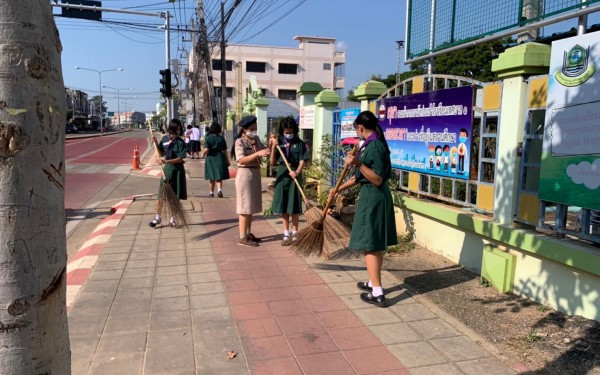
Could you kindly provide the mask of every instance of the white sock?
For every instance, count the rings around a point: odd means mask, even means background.
[[[171,223],[175,223],[175,221],[174,217],[171,217],[169,221]]]
[[[292,233],[293,237],[294,236],[299,232],[295,230],[294,230]]]
[[[375,297],[380,296],[384,294],[383,292],[383,288],[381,287],[372,287],[372,295]]]
[[[222,192],[222,188],[221,190],[219,187],[218,192]]]
[[[161,221],[161,215],[157,214],[155,217],[155,220],[159,222]]]
[[[210,191],[209,194],[212,195],[215,193],[212,191]]]
[[[242,239],[246,238],[247,235],[240,235],[240,239]]]
[[[367,282],[367,286],[372,288],[372,284],[370,280]]]
[[[289,230],[284,230],[284,237],[289,237]]]

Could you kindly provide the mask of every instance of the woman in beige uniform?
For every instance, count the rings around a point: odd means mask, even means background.
[[[261,162],[261,158],[270,155],[270,150],[265,147],[260,140],[257,134],[257,118],[254,116],[245,116],[239,123],[240,131],[232,149],[232,156],[236,159],[238,168],[235,181],[236,191],[236,211],[239,216],[239,234],[240,238],[237,244],[254,247],[259,245],[260,239],[255,236],[251,233],[252,215],[258,213],[262,212],[261,174],[260,170]]]

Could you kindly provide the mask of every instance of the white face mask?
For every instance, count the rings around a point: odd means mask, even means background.
[[[248,136],[253,138],[257,136],[257,131],[250,131],[246,133],[247,135]]]
[[[284,134],[284,138],[288,140],[289,140],[293,139],[295,135],[293,134]]]

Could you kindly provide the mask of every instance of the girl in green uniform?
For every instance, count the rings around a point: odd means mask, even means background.
[[[384,253],[387,247],[398,243],[397,239],[394,210],[391,193],[388,187],[387,181],[390,177],[392,172],[390,156],[390,152],[382,130],[375,115],[369,111],[363,111],[357,117],[354,124],[358,137],[363,141],[356,156],[348,155],[345,162],[355,167],[355,175],[341,186],[338,193],[359,183],[361,186],[358,203],[353,223],[349,249],[364,252],[366,265],[370,280],[366,282],[358,282],[357,287],[368,292],[360,295],[362,301],[384,308],[386,304],[381,282],[381,271]]]
[[[220,135],[221,131],[221,126],[214,122],[209,128],[209,134],[205,139],[202,155],[205,159],[205,180],[209,180],[210,190],[209,197],[214,197],[215,181],[217,186],[219,199],[223,197],[222,188],[222,180],[226,180],[230,178],[228,168],[230,164],[226,151],[227,147],[225,139]]]
[[[298,125],[292,117],[286,117],[281,122],[279,129],[279,140],[274,135],[271,139],[271,148],[270,161],[273,166],[278,165],[272,207],[273,214],[282,214],[284,234],[283,235],[282,246],[290,246],[298,230],[299,222],[299,216],[302,212],[302,199],[301,194],[293,180],[296,179],[302,186],[303,180],[302,171],[306,162],[309,158],[305,143],[298,137],[299,129]],[[277,144],[279,144],[292,170],[291,174],[288,170],[280,154],[276,148]],[[290,214],[292,218],[292,234],[289,230]]]
[[[161,164],[165,175],[160,181],[159,190],[159,197],[157,205],[157,213],[155,218],[149,224],[150,227],[155,227],[161,223],[162,201],[160,198],[162,192],[162,188],[165,177],[180,200],[187,200],[186,176],[185,178],[184,160],[186,157],[186,148],[185,141],[179,137],[178,130],[181,126],[181,122],[176,119],[171,120],[167,129],[167,134],[158,142],[153,136],[152,141],[156,143],[160,155],[165,159],[159,159],[157,163]],[[176,227],[177,225],[172,216],[169,221],[169,226]]]

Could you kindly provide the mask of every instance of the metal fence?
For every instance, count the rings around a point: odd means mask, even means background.
[[[600,0],[409,0],[408,7],[407,42],[407,58],[411,59],[484,37],[537,22],[543,19],[575,10],[585,5],[589,6],[600,1]]]

